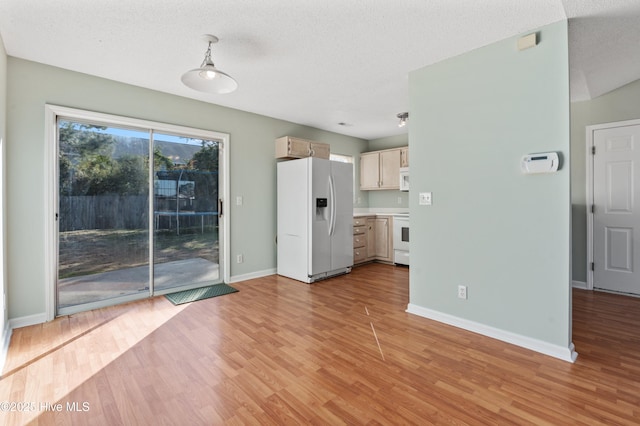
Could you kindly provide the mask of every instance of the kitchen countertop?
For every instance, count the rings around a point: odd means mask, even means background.
[[[373,216],[381,215],[390,216],[400,216],[409,217],[409,212],[405,209],[354,209],[354,217]]]

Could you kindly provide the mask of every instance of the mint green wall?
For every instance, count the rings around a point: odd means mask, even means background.
[[[231,277],[271,270],[276,268],[275,236],[276,232],[276,162],[274,158],[274,140],[280,136],[291,135],[330,143],[333,151],[358,157],[367,147],[367,141],[302,126],[287,122],[99,78],[9,57],[8,62],[7,155],[7,175],[11,177],[7,193],[7,244],[9,296],[8,302],[9,318],[16,318],[45,312],[44,231],[44,179],[43,170],[44,108],[46,103],[230,133],[230,200],[244,196],[244,206],[231,205],[231,256],[244,253],[244,264],[231,263]]]
[[[7,100],[6,96],[7,84],[7,57],[2,38],[0,36],[0,142],[0,187],[0,198],[0,211],[3,212],[0,221],[0,320],[0,336],[4,337],[5,324],[7,320],[6,300],[7,286],[5,262],[5,231],[6,216],[4,212],[5,201],[4,196],[5,168],[6,124],[6,112]],[[2,364],[2,357],[0,353],[0,364]]]
[[[411,171],[410,215],[412,223],[410,285],[410,303],[416,306],[565,348],[569,347],[571,336],[570,249],[570,136],[567,23],[563,21],[538,29],[539,45],[519,53],[516,47],[517,37],[510,38],[411,73],[409,80],[411,117],[409,138]],[[563,168],[555,174],[522,175],[519,164],[523,154],[557,150],[563,158]],[[433,192],[433,206],[418,206],[418,192]],[[468,285],[468,300],[457,299],[457,285]]]
[[[408,145],[408,133],[386,137],[370,140],[368,142],[368,147],[367,151],[371,151],[387,149],[401,147]]]
[[[571,147],[572,155],[571,168],[572,189],[573,261],[573,279],[576,281],[587,282],[587,269],[586,176],[586,126],[604,123],[636,119],[640,119],[640,79],[616,90],[589,101],[571,103]]]
[[[408,208],[408,192],[403,192],[396,190],[381,190],[379,191],[365,191],[368,195],[368,204],[369,208]],[[408,145],[408,133],[371,140],[368,143],[368,147],[367,151],[373,151],[406,146]]]

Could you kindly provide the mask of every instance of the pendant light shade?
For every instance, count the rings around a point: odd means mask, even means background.
[[[202,92],[220,94],[230,93],[237,89],[238,85],[236,81],[230,76],[224,72],[216,68],[211,57],[211,45],[218,42],[218,38],[212,35],[205,35],[204,38],[208,43],[208,47],[203,61],[199,68],[193,69],[182,75],[181,80],[189,88]]]

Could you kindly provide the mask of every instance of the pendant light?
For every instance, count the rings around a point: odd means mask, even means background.
[[[211,57],[211,45],[218,42],[218,37],[208,34],[203,36],[204,40],[208,42],[208,47],[203,61],[199,68],[193,69],[182,75],[181,80],[187,87],[202,92],[221,94],[230,93],[237,89],[238,84],[232,77],[216,68]]]

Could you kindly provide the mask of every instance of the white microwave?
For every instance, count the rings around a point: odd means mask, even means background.
[[[409,168],[407,167],[403,167],[405,168],[400,168],[400,191],[409,191]]]

